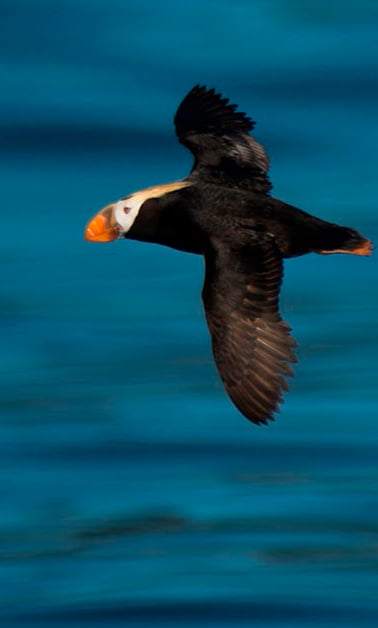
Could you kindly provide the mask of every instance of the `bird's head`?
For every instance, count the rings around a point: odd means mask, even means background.
[[[91,219],[87,225],[85,231],[85,239],[89,241],[100,242],[110,242],[122,238],[129,237],[133,238],[132,234],[128,235],[139,215],[148,213],[142,210],[143,206],[147,207],[147,202],[153,199],[159,199],[175,191],[186,187],[191,184],[184,180],[152,187],[134,193],[112,204],[106,206]]]
[[[126,237],[137,217],[142,206],[146,199],[145,191],[135,193],[116,202],[106,206],[95,215],[88,223],[85,230],[85,239],[89,241],[98,242],[110,242],[120,238]]]

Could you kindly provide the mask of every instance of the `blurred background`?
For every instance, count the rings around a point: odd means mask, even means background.
[[[83,229],[88,219],[106,204],[143,187],[184,177],[191,167],[191,157],[175,139],[172,118],[181,99],[196,82],[216,88],[257,121],[255,136],[269,152],[274,195],[321,217],[354,227],[377,243],[377,102],[378,4],[374,1],[285,0],[235,1],[63,0],[0,0],[2,217],[1,272],[0,605],[4,626],[220,625],[231,626],[377,626],[378,596],[377,258],[313,255],[287,261],[281,308],[299,343],[299,365],[279,417],[267,428],[251,425],[230,404],[215,373],[200,297],[203,269],[201,258],[152,245],[122,241],[104,246],[83,242]]]

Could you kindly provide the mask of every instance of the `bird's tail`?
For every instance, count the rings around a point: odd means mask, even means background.
[[[316,241],[314,251],[321,254],[331,254],[340,253],[370,256],[373,248],[373,243],[356,230],[346,227],[327,223],[327,227],[323,230],[319,229],[316,235]]]

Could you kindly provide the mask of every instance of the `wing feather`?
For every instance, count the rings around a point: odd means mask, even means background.
[[[255,124],[245,113],[236,111],[237,106],[229,103],[228,99],[224,98],[213,89],[208,90],[203,86],[196,85],[187,95],[179,106],[174,119],[177,137],[193,154],[195,161],[191,174],[209,180],[222,180],[222,183],[234,187],[240,185],[248,188],[268,192],[272,187],[267,176],[269,161],[264,148],[249,133],[253,128]]]
[[[261,241],[261,235],[255,234],[255,242],[242,250],[231,250],[220,244],[206,254],[206,271],[203,294],[206,316],[212,339],[213,351],[218,370],[227,392],[238,409],[253,423],[266,423],[278,409],[288,388],[287,377],[294,374],[290,364],[296,361],[294,350],[296,344],[290,333],[290,326],[281,319],[278,302],[283,272],[282,259],[273,240],[267,236]]]

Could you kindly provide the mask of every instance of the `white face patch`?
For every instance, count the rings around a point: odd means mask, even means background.
[[[136,192],[120,200],[114,204],[113,213],[114,219],[121,229],[123,234],[128,232],[134,223],[144,202],[152,198],[158,198],[168,193],[188,186],[190,183],[186,181],[180,181],[147,188],[141,191]]]
[[[129,231],[138,215],[140,208],[146,200],[146,198],[142,196],[142,191],[120,200],[114,205],[113,214],[116,223],[120,226],[122,233],[126,233]]]

